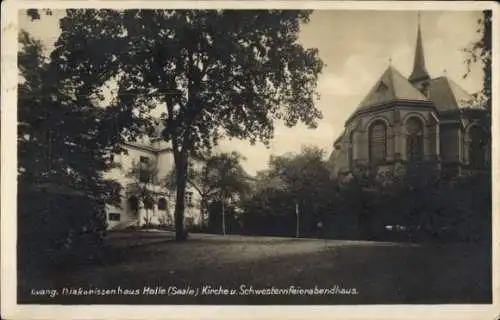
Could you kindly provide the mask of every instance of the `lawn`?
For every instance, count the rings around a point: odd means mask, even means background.
[[[350,241],[267,237],[229,236],[192,234],[187,242],[179,243],[173,242],[171,234],[163,232],[136,232],[112,232],[106,242],[106,254],[99,264],[83,265],[60,270],[52,274],[22,274],[19,278],[19,303],[95,304],[386,304],[491,303],[491,260],[488,248],[477,244],[449,244],[443,245]],[[265,295],[240,291],[242,285],[256,290],[268,288],[283,289],[292,287],[296,289],[330,289],[328,294],[311,294]],[[62,295],[63,289],[113,289],[118,291],[91,295]],[[230,294],[222,295],[216,290],[206,296],[200,293],[209,286],[213,289],[226,288]],[[57,290],[58,296],[32,295],[32,289],[41,294],[45,294],[41,289]],[[198,295],[179,295],[186,292],[197,289]],[[143,294],[145,286],[150,288],[155,294]]]

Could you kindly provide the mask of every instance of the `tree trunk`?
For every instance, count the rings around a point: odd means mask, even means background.
[[[176,197],[175,214],[174,212],[175,219],[176,241],[183,241],[187,239],[186,233],[184,229],[184,221],[185,199],[185,191],[187,184],[187,154],[182,152],[175,152],[178,154],[173,158],[175,158],[176,176]]]

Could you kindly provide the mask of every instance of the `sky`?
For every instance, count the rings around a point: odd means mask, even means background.
[[[269,156],[300,151],[303,145],[314,145],[324,149],[326,157],[332,150],[333,142],[342,131],[346,120],[390,64],[407,77],[412,72],[418,21],[417,11],[404,11],[318,10],[313,13],[308,24],[302,26],[298,40],[307,48],[318,48],[320,57],[326,65],[318,81],[318,91],[320,98],[315,106],[323,112],[323,119],[319,120],[317,129],[309,129],[300,124],[292,128],[287,128],[281,123],[276,123],[274,138],[268,148],[258,143],[253,146],[245,141],[227,139],[221,142],[219,149],[223,151],[235,150],[243,154],[246,158],[244,166],[248,173],[253,174],[267,167]],[[427,70],[433,78],[446,75],[470,93],[480,91],[482,83],[482,72],[479,66],[475,66],[467,78],[462,77],[466,73],[465,54],[462,50],[479,37],[476,32],[477,21],[481,16],[481,12],[461,11],[421,11],[421,25]],[[63,15],[63,11],[56,11],[53,16],[47,16],[38,21],[31,22],[22,12],[19,17],[19,26],[41,40],[49,51],[60,34],[58,19]]]

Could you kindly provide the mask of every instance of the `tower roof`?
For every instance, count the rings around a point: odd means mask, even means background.
[[[430,79],[430,77],[425,66],[425,60],[422,39],[420,21],[420,15],[419,13],[417,37],[414,61],[414,65],[413,70],[408,80],[413,83],[422,80],[426,80]]]
[[[397,70],[390,65],[359,105],[355,112],[363,111],[373,106],[374,106],[398,100],[423,101],[430,101],[417,89]]]
[[[473,97],[463,89],[457,84],[445,76],[433,79],[430,82],[429,91],[429,95],[430,99],[434,104],[438,112],[443,112],[456,110],[458,109],[469,108],[473,107],[472,103]]]

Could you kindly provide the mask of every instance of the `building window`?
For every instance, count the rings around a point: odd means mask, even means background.
[[[413,117],[406,120],[406,131],[407,135],[406,139],[407,159],[410,160],[422,160],[424,153],[423,146],[424,142],[423,137],[423,123],[419,118]]]
[[[378,120],[371,124],[369,131],[369,155],[371,163],[376,163],[381,162],[386,160],[387,150],[387,128],[384,122],[380,120]]]
[[[151,174],[150,169],[148,166],[150,160],[148,157],[142,156],[141,155],[139,162],[139,181],[142,183],[150,183],[151,181],[150,172]]]
[[[166,210],[167,206],[167,202],[165,198],[160,198],[158,201],[158,209],[161,210]]]
[[[120,215],[121,217],[120,213],[109,213],[109,218],[108,216],[109,221],[120,221]]]
[[[486,132],[482,127],[478,126],[474,126],[469,129],[469,146],[468,150],[469,154],[469,165],[476,167],[483,167],[487,165],[487,158],[488,138]]]

